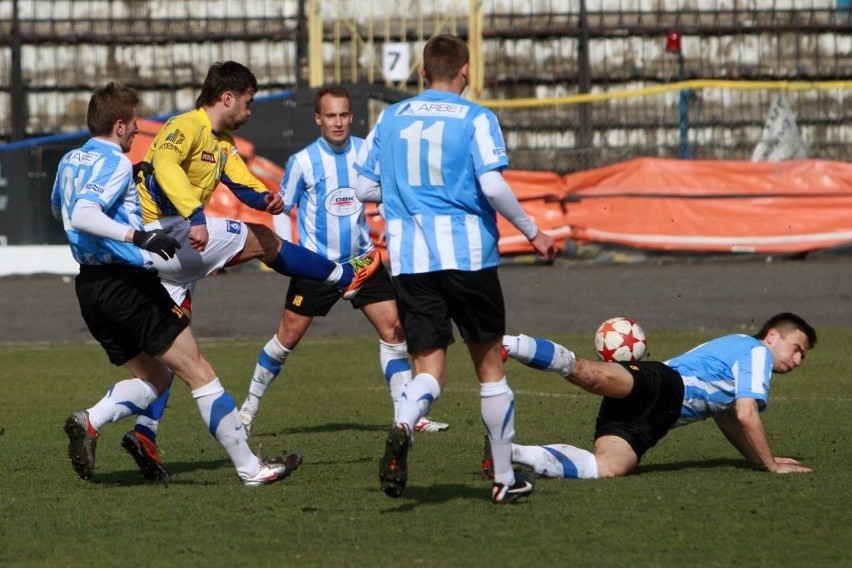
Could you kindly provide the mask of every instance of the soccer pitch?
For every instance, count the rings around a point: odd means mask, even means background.
[[[125,372],[111,366],[95,344],[0,345],[0,444],[2,459],[0,502],[0,563],[5,566],[52,566],[84,563],[89,566],[303,565],[308,566],[519,566],[523,565],[632,566],[694,565],[699,566],[847,566],[852,564],[852,449],[852,380],[848,364],[852,329],[820,329],[819,343],[799,370],[775,378],[764,420],[776,455],[795,456],[816,471],[809,475],[774,475],[748,467],[710,421],[675,430],[647,455],[635,476],[595,481],[538,480],[534,496],[511,506],[493,506],[488,498],[490,484],[479,471],[483,442],[478,389],[465,349],[458,343],[450,348],[449,384],[430,416],[452,424],[447,432],[418,435],[411,455],[409,485],[401,499],[389,499],[379,488],[376,469],[391,416],[390,401],[377,364],[375,337],[305,338],[264,400],[249,443],[264,456],[286,450],[302,452],[304,464],[287,480],[268,487],[241,487],[225,454],[206,430],[186,387],[176,382],[160,432],[161,452],[173,479],[169,488],[143,480],[119,443],[131,420],[105,427],[99,440],[94,483],[78,480],[68,462],[63,424],[68,413],[92,404]],[[569,442],[589,448],[598,400],[556,377],[509,363],[506,372],[516,394],[516,438],[523,443]],[[261,340],[201,342],[204,351],[239,404],[245,394]],[[647,329],[655,359],[664,359],[719,333]],[[588,333],[551,336],[589,356],[593,351]]]

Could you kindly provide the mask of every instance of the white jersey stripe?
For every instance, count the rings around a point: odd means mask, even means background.
[[[465,219],[465,226],[467,235],[468,249],[470,256],[470,270],[480,270],[484,267],[483,262],[484,257],[483,244],[481,236],[483,229],[478,218],[472,215],[468,215]]]
[[[419,214],[413,217],[413,224],[409,227],[414,234],[410,237],[412,244],[412,250],[411,254],[414,268],[414,272],[426,272],[431,270],[429,250],[422,226],[423,218]]]
[[[438,216],[433,218],[434,222],[435,236],[439,258],[441,263],[440,270],[458,269],[454,242],[452,219],[450,216]]]
[[[765,368],[767,351],[766,349],[754,348],[751,353],[751,358],[752,362],[751,366],[752,370]],[[755,372],[750,373],[751,381],[749,391],[756,394],[766,394],[762,375]]]

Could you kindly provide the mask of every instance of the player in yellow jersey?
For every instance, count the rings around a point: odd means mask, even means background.
[[[270,192],[249,170],[237,151],[232,133],[249,119],[257,84],[254,74],[240,63],[229,61],[210,66],[194,110],[172,117],[156,135],[144,159],[143,175],[138,184],[145,230],[163,229],[181,244],[177,254],[169,260],[158,259],[153,265],[159,272],[162,283],[176,303],[191,314],[191,296],[197,281],[225,267],[257,259],[281,274],[334,284],[346,299],[350,299],[381,264],[380,256],[376,250],[341,265],[302,247],[284,241],[265,225],[205,216],[204,210],[218,184],[223,183],[244,203],[253,208],[275,215],[283,213],[283,202],[278,192]],[[165,472],[156,448],[157,424],[169,395],[168,391],[140,415],[135,430],[126,434],[122,442],[147,477],[161,477]]]

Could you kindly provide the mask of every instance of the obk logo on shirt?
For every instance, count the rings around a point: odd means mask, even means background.
[[[353,188],[346,187],[342,187],[328,193],[325,199],[325,208],[328,213],[334,216],[343,217],[350,216],[359,212],[363,205],[356,197]]]

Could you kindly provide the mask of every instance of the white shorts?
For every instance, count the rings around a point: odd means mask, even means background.
[[[153,221],[145,225],[145,230],[173,228],[170,235],[180,243],[181,247],[173,258],[167,261],[155,254],[151,254],[153,266],[158,272],[163,285],[176,303],[181,306],[189,293],[191,295],[197,281],[223,268],[244,249],[249,229],[242,221],[230,219],[207,217],[207,226],[209,240],[204,251],[200,252],[191,247],[188,239],[190,222],[182,217],[172,216]]]

